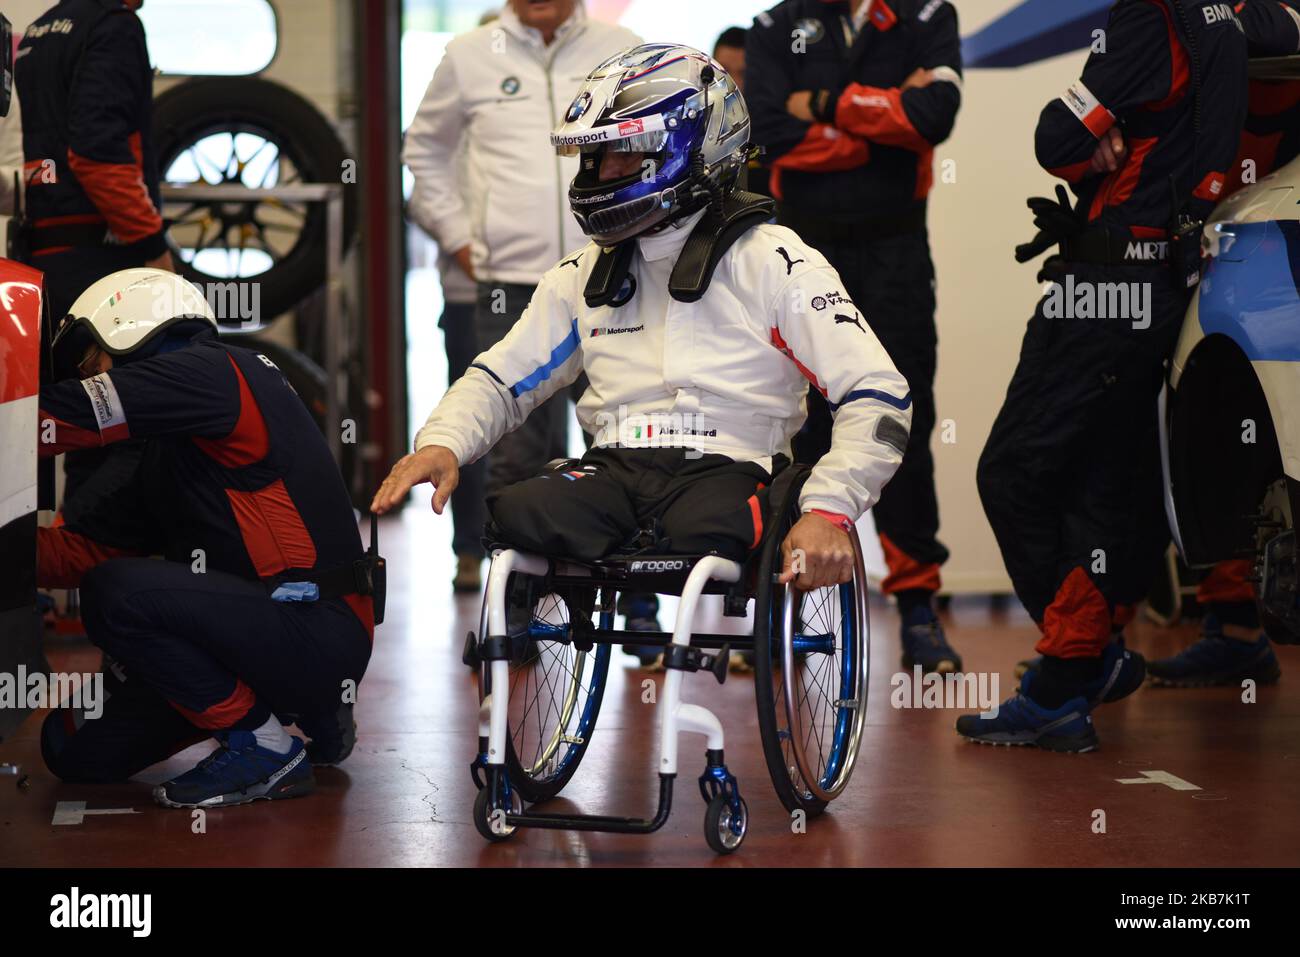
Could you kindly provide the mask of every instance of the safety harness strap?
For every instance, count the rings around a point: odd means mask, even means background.
[[[748,230],[771,219],[775,213],[775,203],[771,198],[748,192],[736,191],[726,198],[720,215],[711,210],[698,223],[687,240],[670,276],[669,289],[671,297],[681,302],[696,302],[705,294],[718,263],[732,245]]]
[[[724,200],[721,215],[711,211],[698,222],[685,243],[671,274],[669,284],[670,295],[679,302],[696,302],[705,294],[718,263],[732,245],[748,230],[771,219],[775,213],[775,204],[771,198],[738,190]],[[612,304],[624,286],[636,246],[634,237],[615,246],[603,248],[589,275],[584,291],[585,302],[590,309]]]

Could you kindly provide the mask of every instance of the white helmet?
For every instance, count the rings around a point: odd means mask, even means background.
[[[201,292],[194,284],[174,273],[154,268],[131,268],[113,273],[93,283],[77,298],[59,326],[52,343],[53,349],[82,352],[91,340],[113,356],[126,356],[154,342],[162,331],[178,322],[198,320],[208,323],[215,331],[218,327],[214,313]]]

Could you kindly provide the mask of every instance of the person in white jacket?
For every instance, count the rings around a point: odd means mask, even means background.
[[[486,349],[501,339],[518,319],[545,271],[583,239],[565,201],[565,187],[576,171],[576,161],[550,155],[546,138],[592,66],[640,40],[626,29],[589,18],[578,0],[510,0],[498,19],[450,40],[405,138],[402,157],[416,180],[407,214],[455,258],[461,269],[477,281],[475,329],[479,344]],[[569,412],[565,396],[560,396],[536,412],[528,427],[507,437],[488,459],[487,489],[496,490],[535,473],[546,461],[567,453]]]
[[[826,396],[834,416],[831,450],[817,463],[802,490],[802,516],[784,541],[785,579],[806,590],[850,580],[853,524],[876,500],[901,461],[910,428],[911,400],[906,384],[826,260],[788,228],[768,224],[771,200],[735,190],[736,176],[749,158],[749,119],[742,95],[719,64],[692,48],[652,43],[612,58],[592,72],[551,139],[558,149],[580,153],[581,165],[569,192],[570,206],[593,241],[548,270],[522,319],[500,343],[480,355],[435,409],[415,439],[415,452],[398,461],[373,498],[372,510],[387,512],[418,482],[434,483],[433,509],[441,514],[463,463],[475,461],[526,419],[530,411],[585,371],[591,381],[577,412],[595,443],[575,468],[534,476],[488,497],[491,534],[526,551],[587,560],[602,557],[653,529],[661,550],[744,558],[761,537],[764,495],[805,415],[808,381]]]

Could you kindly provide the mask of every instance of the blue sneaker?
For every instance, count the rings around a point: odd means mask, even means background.
[[[661,630],[657,615],[659,605],[657,596],[652,594],[620,594],[616,609],[625,617],[625,630],[631,632],[657,632]],[[662,648],[658,646],[647,646],[624,644],[623,650],[638,659],[642,668],[654,668],[660,665],[662,658]]]
[[[1122,635],[1117,635],[1105,648],[1102,655],[1102,673],[1098,678],[1082,687],[1083,693],[1090,706],[1094,708],[1102,703],[1112,703],[1130,695],[1141,686],[1147,673],[1146,661],[1141,654],[1127,649]],[[1029,694],[1043,660],[1040,656],[1020,664],[1028,666],[1022,671],[1017,667],[1018,675],[1021,679],[1021,688]]]
[[[1082,697],[1078,697],[1053,710],[1045,709],[1027,697],[1022,682],[1022,690],[999,706],[996,716],[988,717],[981,714],[959,716],[956,725],[957,732],[968,739],[982,744],[1016,746],[1034,746],[1055,752],[1082,753],[1095,750],[1100,744],[1093,725],[1088,702]]]
[[[919,606],[903,617],[901,630],[902,662],[903,669],[910,669],[919,664],[924,672],[945,673],[961,672],[962,659],[948,643],[942,625],[932,609],[926,606]]]
[[[155,788],[152,794],[156,802],[166,807],[224,807],[248,803],[261,799],[274,800],[308,795],[315,789],[312,768],[302,741],[296,737],[288,754],[280,754],[258,746],[254,733],[245,731],[227,731],[216,736],[221,746],[189,771]]]
[[[1171,687],[1197,687],[1235,685],[1246,679],[1254,680],[1258,684],[1274,684],[1280,679],[1280,665],[1268,639],[1263,633],[1253,642],[1225,636],[1216,617],[1207,614],[1203,622],[1201,639],[1175,656],[1151,662],[1146,666],[1153,685]]]

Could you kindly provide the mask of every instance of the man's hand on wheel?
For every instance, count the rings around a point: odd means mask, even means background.
[[[847,582],[853,577],[854,553],[849,533],[828,519],[816,514],[807,513],[795,524],[782,543],[783,569],[778,581],[784,585],[793,581],[796,588],[806,591]]]
[[[375,495],[369,509],[377,514],[384,514],[400,502],[413,486],[430,481],[435,487],[432,505],[434,511],[440,515],[458,482],[459,464],[455,455],[447,448],[434,445],[405,456],[395,464]]]

